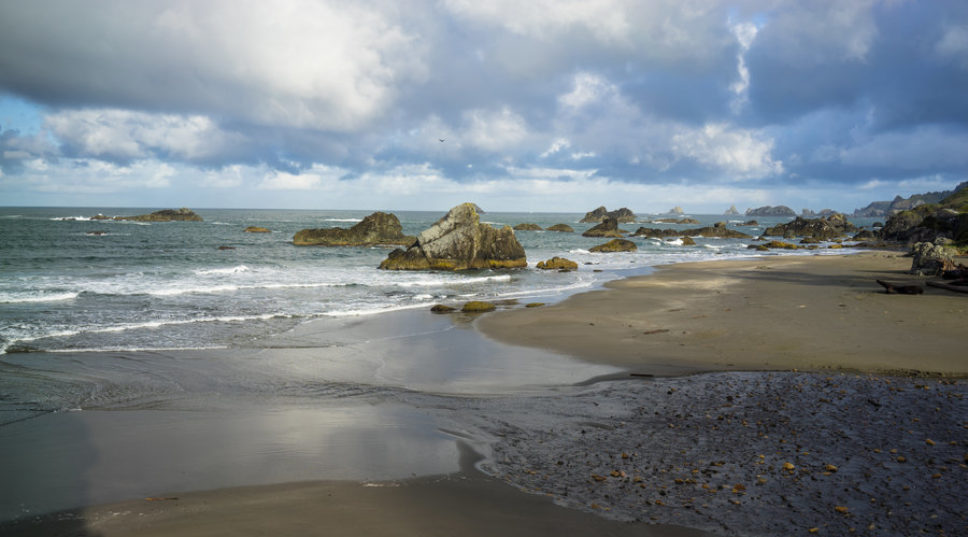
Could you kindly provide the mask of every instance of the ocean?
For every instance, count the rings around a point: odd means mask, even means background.
[[[617,278],[649,273],[655,265],[767,255],[843,254],[851,249],[758,253],[746,248],[751,241],[696,238],[697,246],[683,246],[680,241],[634,238],[639,251],[596,255],[588,249],[606,240],[580,236],[591,224],[578,224],[578,213],[484,213],[482,220],[493,225],[570,224],[577,232],[519,231],[515,233],[528,254],[528,269],[453,273],[380,271],[377,267],[390,248],[296,247],[290,243],[298,229],[354,225],[371,211],[196,210],[204,222],[147,223],[90,219],[95,215],[137,215],[154,211],[150,208],[0,208],[0,471],[10,486],[0,489],[0,521],[49,511],[166,492],[311,479],[382,479],[456,471],[457,441],[470,441],[446,416],[473,398],[562,392],[587,380],[616,373],[616,368],[584,363],[546,351],[511,347],[477,334],[466,315],[431,315],[430,306],[483,299],[518,308],[529,302],[554,302]],[[416,235],[446,213],[395,211],[407,234]],[[537,271],[536,262],[561,255],[580,263],[577,272]],[[721,220],[738,225],[746,218],[685,214],[708,226]],[[786,218],[757,218],[761,226],[737,228],[753,236]],[[693,225],[653,224],[648,214],[623,229]],[[267,227],[271,234],[244,233],[247,226]],[[488,439],[477,439],[484,452]]]
[[[372,315],[402,309],[425,309],[436,303],[457,303],[468,300],[550,301],[573,292],[591,289],[610,279],[644,273],[657,264],[750,256],[749,241],[697,238],[697,247],[683,247],[679,241],[633,239],[640,249],[633,253],[591,254],[588,248],[606,241],[580,236],[591,224],[577,224],[582,215],[571,213],[485,213],[481,221],[497,225],[533,222],[545,228],[556,223],[569,223],[577,232],[518,231],[516,235],[528,254],[529,269],[509,272],[478,271],[462,273],[380,271],[376,268],[390,250],[383,247],[355,248],[296,247],[290,243],[295,232],[303,228],[351,226],[370,213],[365,211],[199,210],[204,222],[152,223],[90,220],[95,214],[116,215],[145,214],[153,209],[1,208],[0,213],[0,354],[33,351],[66,352],[166,350],[244,347],[268,335],[283,332],[313,318]],[[407,234],[415,235],[443,216],[443,212],[396,212]],[[533,270],[536,262],[558,255],[579,262],[579,271],[562,273]],[[720,215],[696,215],[705,226],[728,219]],[[261,226],[272,230],[268,234],[244,233],[246,226]],[[641,222],[623,226],[692,227],[650,223],[647,216]],[[764,226],[787,219],[758,219]],[[762,227],[739,228],[755,236]]]

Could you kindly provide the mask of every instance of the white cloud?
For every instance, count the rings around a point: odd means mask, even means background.
[[[567,139],[563,138],[558,138],[551,144],[547,150],[540,154],[540,158],[547,158],[547,157],[557,153],[562,150],[570,147],[570,143]]]
[[[23,163],[24,170],[13,177],[20,186],[39,192],[53,193],[104,194],[123,190],[146,189],[158,190],[170,187],[177,172],[173,166],[159,161],[141,161],[125,166],[94,159],[61,159],[55,162],[35,159]]]
[[[571,92],[558,96],[558,104],[568,109],[577,110],[593,104],[615,99],[619,93],[617,87],[601,76],[587,72],[579,72],[573,78],[573,84]]]
[[[621,42],[627,41],[632,30],[627,13],[632,2],[625,0],[535,0],[527,2],[516,0],[494,0],[483,2],[471,0],[446,0],[445,5],[452,11],[462,16],[499,25],[514,33],[542,39],[552,39],[562,32],[575,28],[589,30],[598,40]]]
[[[513,112],[507,106],[499,110],[471,110],[463,113],[464,130],[461,139],[469,145],[487,151],[495,152],[517,146],[528,134],[528,127],[523,117]]]
[[[318,190],[332,185],[347,173],[339,168],[319,164],[315,164],[309,169],[296,174],[278,170],[271,170],[267,172],[258,186],[259,189],[272,190]]]
[[[672,150],[678,156],[692,159],[704,165],[714,167],[718,170],[735,178],[747,179],[760,178],[783,172],[783,163],[772,158],[773,140],[760,138],[752,131],[740,129],[731,129],[725,124],[708,124],[699,129],[683,128],[673,136]]]
[[[734,93],[735,97],[730,104],[731,109],[735,115],[740,112],[749,101],[748,90],[750,82],[750,75],[749,70],[746,65],[745,56],[752,44],[759,29],[753,24],[748,22],[746,23],[739,23],[732,26],[733,33],[736,37],[740,49],[737,55],[737,70],[738,80],[730,86],[730,90]]]
[[[62,111],[45,117],[45,126],[62,141],[75,148],[83,156],[124,159],[135,159],[148,158],[159,153],[179,159],[190,160],[202,159],[218,154],[231,144],[240,142],[240,137],[223,131],[208,118],[200,115],[153,114],[116,109],[85,109]]]

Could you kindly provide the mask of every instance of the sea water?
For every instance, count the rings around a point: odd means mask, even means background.
[[[584,363],[546,351],[512,347],[480,336],[463,316],[437,316],[426,311],[435,303],[457,305],[469,300],[533,302],[553,302],[616,278],[646,273],[659,264],[765,255],[746,249],[752,240],[696,238],[697,246],[683,246],[681,241],[635,238],[637,252],[596,254],[589,249],[607,239],[581,237],[592,224],[578,224],[581,214],[484,213],[482,220],[492,225],[569,223],[576,232],[520,231],[515,234],[527,252],[529,268],[508,271],[402,272],[377,270],[390,248],[296,247],[290,242],[298,229],[354,225],[369,211],[197,210],[204,222],[148,223],[92,219],[92,215],[136,215],[153,211],[145,208],[0,208],[0,476],[0,522],[55,510],[180,491],[314,479],[389,479],[457,470],[457,442],[471,442],[486,452],[487,438],[475,438],[445,415],[480,396],[514,398],[524,393],[563,394],[585,380],[618,372],[609,366]],[[396,212],[406,233],[414,236],[434,223],[444,212]],[[536,262],[561,255],[579,263],[577,272],[540,271]],[[653,227],[693,228],[697,225],[656,224],[646,215],[622,228]],[[729,224],[753,236],[782,219],[760,218],[760,227],[739,227],[735,217]],[[720,215],[693,215],[705,226],[727,219]],[[267,234],[244,233],[247,225],[270,228]]]
[[[580,236],[591,224],[579,224],[580,213],[484,213],[482,222],[499,226],[530,222],[545,227],[558,223],[570,224],[577,232],[519,231],[515,234],[527,252],[529,269],[509,271],[429,272],[381,271],[377,267],[391,249],[384,247],[298,247],[291,244],[294,233],[303,228],[350,227],[367,215],[369,211],[197,210],[204,222],[155,223],[90,219],[99,212],[109,216],[143,214],[152,209],[64,208],[0,208],[0,354],[38,351],[61,352],[166,350],[243,347],[312,319],[324,317],[363,316],[404,309],[426,309],[437,303],[457,304],[470,300],[546,301],[598,286],[606,280],[649,271],[648,267],[669,263],[751,256],[750,240],[696,238],[696,247],[684,247],[679,240],[631,238],[639,248],[632,253],[591,254],[588,249],[607,240]],[[417,235],[445,213],[396,211],[406,234]],[[537,261],[560,255],[580,263],[577,272],[536,271]],[[737,228],[755,237],[767,226],[789,219],[759,218],[761,226]],[[652,217],[641,217],[639,223],[623,225],[633,231],[638,225],[686,229],[697,225],[651,224]],[[697,215],[704,226],[728,219],[718,215]],[[263,226],[271,233],[244,233],[246,226]],[[742,222],[734,216],[731,227]]]

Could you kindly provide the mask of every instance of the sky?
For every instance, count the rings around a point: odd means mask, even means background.
[[[602,205],[659,213],[678,205],[695,214],[772,205],[847,211],[899,195],[950,189],[968,178],[968,3],[963,0],[585,0],[284,0],[131,1],[0,0],[0,206],[41,206],[444,210],[468,200],[489,211],[583,212]]]

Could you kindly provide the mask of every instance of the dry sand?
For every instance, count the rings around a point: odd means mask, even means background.
[[[968,322],[968,295],[927,287],[923,295],[888,295],[874,280],[923,283],[923,279],[907,274],[911,260],[895,252],[869,252],[845,256],[777,256],[747,260],[680,264],[658,269],[656,274],[607,283],[606,290],[577,295],[553,306],[496,313],[482,318],[475,325],[490,337],[513,344],[546,348],[591,361],[613,364],[650,374],[670,375],[713,370],[841,369],[874,372],[922,372],[962,376],[968,373],[968,355],[964,352]]]

